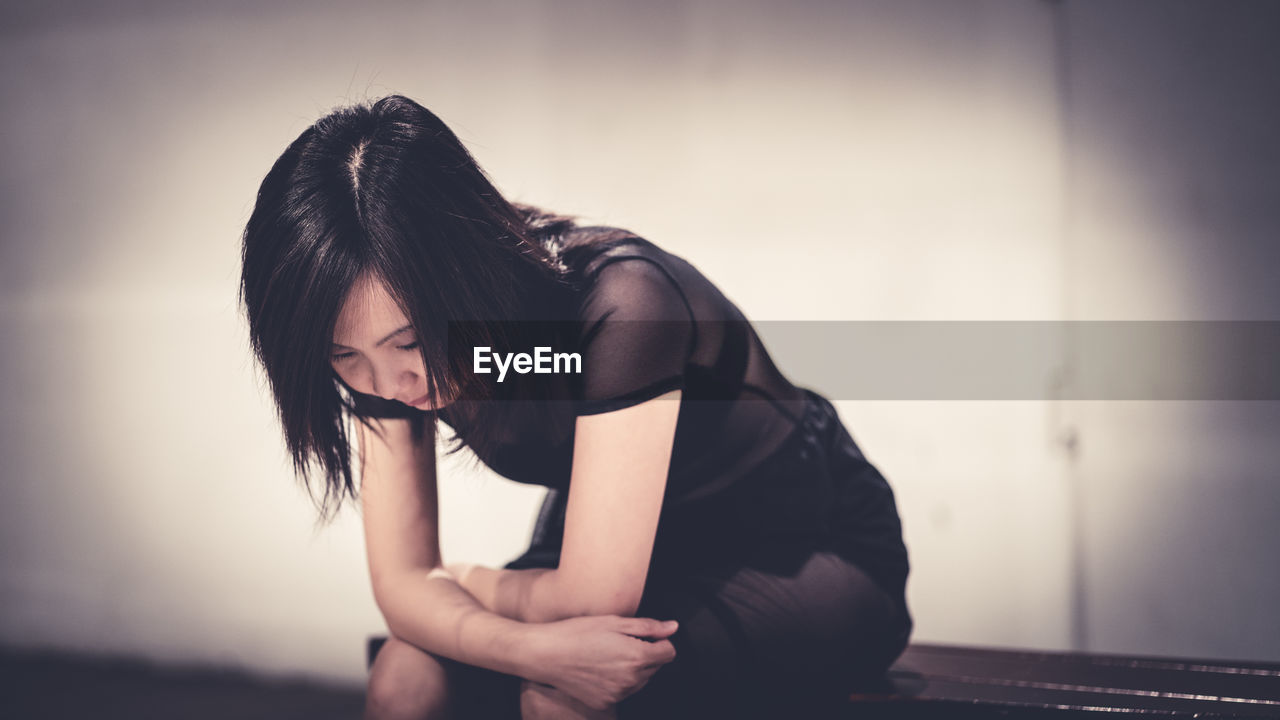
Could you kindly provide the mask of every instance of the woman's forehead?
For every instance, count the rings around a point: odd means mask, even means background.
[[[407,324],[408,320],[394,298],[379,279],[371,276],[365,276],[355,283],[344,300],[335,326],[333,342],[353,347],[372,343]]]

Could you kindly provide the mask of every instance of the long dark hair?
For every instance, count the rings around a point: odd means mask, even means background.
[[[423,437],[421,422],[434,422],[434,415],[357,393],[340,380],[329,363],[329,349],[337,316],[352,285],[367,273],[382,281],[417,330],[430,393],[447,397],[452,390],[478,401],[492,396],[495,388],[469,372],[469,346],[530,347],[517,336],[527,320],[559,319],[560,305],[576,291],[575,278],[558,253],[558,237],[574,227],[572,219],[505,201],[452,131],[437,116],[407,97],[389,96],[371,103],[341,108],[318,120],[289,145],[264,178],[243,237],[241,300],[248,318],[251,346],[268,379],[296,474],[302,478],[324,518],[330,518],[345,498],[355,498],[347,420],[352,417],[373,428],[362,409],[381,403],[395,405],[415,420],[415,437]],[[480,451],[496,443],[494,428],[482,422],[469,432],[465,443]],[[465,321],[463,343],[446,322]],[[313,468],[323,476],[323,493],[314,492]],[[464,446],[455,432],[452,453]]]

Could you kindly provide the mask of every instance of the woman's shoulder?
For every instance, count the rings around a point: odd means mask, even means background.
[[[583,251],[572,259],[571,263],[584,296],[583,310],[589,315],[616,314],[621,317],[630,317],[636,314],[662,316],[662,309],[678,310],[683,319],[689,311],[685,289],[676,265],[678,259],[647,239],[634,234],[612,236],[603,241],[575,246]]]
[[[602,281],[602,275],[606,277],[635,274],[650,274],[659,270],[664,271],[675,282],[674,266],[681,260],[649,239],[624,229],[610,226],[587,226],[576,229],[565,238],[563,249],[564,260],[581,281],[589,285]],[[646,264],[652,267],[648,270],[644,269]],[[619,264],[606,273],[606,269]],[[626,263],[622,261],[641,261]]]
[[[622,228],[603,225],[584,225],[565,232],[561,255],[578,291],[578,320],[589,320],[615,314],[619,317],[638,316],[686,321],[742,319],[742,315],[716,284],[681,254],[649,238]]]
[[[576,261],[570,264],[575,269],[582,271],[595,268],[608,258],[616,257],[628,251],[636,252],[640,249],[652,245],[648,240],[635,233],[622,228],[603,225],[574,226],[560,236],[560,247],[565,259]]]

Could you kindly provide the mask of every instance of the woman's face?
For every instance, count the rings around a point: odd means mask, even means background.
[[[429,398],[425,369],[420,352],[417,333],[381,281],[367,277],[354,285],[345,300],[336,323],[330,351],[330,361],[335,371],[346,384],[360,393],[379,396],[425,410],[441,407],[438,398]]]

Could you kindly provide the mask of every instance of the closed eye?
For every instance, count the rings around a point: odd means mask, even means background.
[[[341,361],[355,356],[357,353],[350,351],[335,353],[331,353],[331,360],[336,361]],[[418,348],[420,344],[418,340],[414,342],[402,345],[397,345],[396,347],[401,350],[408,351],[413,350]]]

